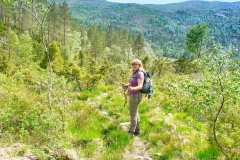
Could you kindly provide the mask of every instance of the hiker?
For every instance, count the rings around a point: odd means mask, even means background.
[[[133,72],[128,84],[126,84],[122,87],[126,87],[128,91],[129,101],[130,122],[130,126],[129,133],[135,135],[139,135],[140,133],[139,122],[140,120],[138,112],[138,106],[141,101],[142,97],[141,91],[143,87],[144,79],[144,73],[140,71],[143,71],[143,66],[141,60],[137,59],[134,59],[131,64],[132,66],[132,72]]]

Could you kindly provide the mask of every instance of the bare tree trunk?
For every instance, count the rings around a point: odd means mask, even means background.
[[[57,17],[55,17],[56,15],[56,10],[54,7],[53,14],[53,20],[52,18],[53,22],[53,30],[51,31],[55,32],[53,35],[53,40],[56,41],[57,41],[57,37],[56,26]],[[52,16],[51,14],[50,16]]]
[[[32,7],[31,5],[32,11],[32,22],[31,27],[33,27],[34,22],[35,8],[35,2],[36,1],[32,0]]]
[[[51,111],[52,107],[52,89],[53,91],[52,82],[52,66],[51,62],[48,48],[49,42],[49,35],[45,36],[46,32],[45,25],[46,27],[46,20],[49,13],[52,9],[55,2],[56,1],[52,0],[49,7],[48,7],[46,12],[45,10],[43,17],[40,19],[36,18],[38,17],[34,15],[39,26],[39,32],[41,36],[41,40],[43,45],[45,49],[45,53],[47,54],[48,64],[48,102],[49,108]],[[47,31],[48,33],[49,29],[49,27]]]
[[[19,27],[18,25],[20,31],[22,31],[22,3],[20,0],[19,4],[18,17],[18,22],[19,24],[18,23]]]
[[[64,114],[65,110],[65,107],[67,103],[66,102],[66,88],[64,88],[64,90],[63,95],[64,93],[62,100],[62,108],[59,108],[60,112],[61,119],[62,123],[62,131],[64,134],[65,130],[65,118]]]
[[[10,17],[9,16],[5,16],[5,20],[6,22],[5,23],[7,27],[8,31],[10,31]]]
[[[44,45],[48,60],[48,104],[51,111],[52,107],[52,94],[53,90],[52,69],[52,65],[50,57],[50,54],[48,49],[49,41],[49,35],[47,38],[44,34],[46,33],[44,29],[45,22],[50,10],[52,10],[54,4],[55,4],[54,0],[53,0],[47,11],[46,11],[42,21],[41,27],[42,37],[43,45]],[[49,29],[48,30],[49,32]]]
[[[64,42],[63,43],[65,47],[66,44],[66,14],[67,14],[65,10],[65,7],[64,10]]]
[[[11,49],[9,45],[8,50],[8,62],[11,58]]]
[[[50,61],[49,53],[47,53],[48,55],[48,104],[51,111],[52,108],[52,65]]]
[[[4,17],[3,11],[4,13],[3,6],[3,5],[0,1],[0,21],[3,22],[3,18],[4,20],[3,16]]]
[[[47,39],[49,43],[50,41],[50,25],[48,24],[47,35]]]

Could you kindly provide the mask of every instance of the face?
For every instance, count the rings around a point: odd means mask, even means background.
[[[137,71],[140,67],[140,65],[136,63],[132,63],[132,69],[133,71]]]

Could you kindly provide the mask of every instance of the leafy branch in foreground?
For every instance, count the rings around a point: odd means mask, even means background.
[[[238,73],[232,71],[237,69],[236,62],[233,57],[233,53],[229,52],[224,52],[218,48],[220,47],[215,45],[210,51],[210,53],[205,60],[204,65],[208,71],[206,72],[207,78],[211,84],[213,89],[216,93],[216,100],[220,99],[220,103],[216,103],[216,114],[212,114],[213,117],[212,122],[212,129],[213,139],[216,145],[225,157],[227,159],[231,159],[235,157],[239,154],[232,151],[236,149],[234,143],[230,143],[225,140],[225,136],[233,135],[237,131],[234,127],[230,128],[225,126],[231,123],[237,123],[236,120],[234,122],[230,122],[229,115],[231,114],[231,110],[228,106],[230,101],[234,100],[235,96],[232,90],[236,84],[232,79],[233,75]],[[231,86],[229,83],[231,80]],[[233,138],[235,137],[230,137]]]

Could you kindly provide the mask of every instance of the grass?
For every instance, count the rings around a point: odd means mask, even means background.
[[[105,142],[106,148],[110,151],[120,151],[124,149],[129,143],[130,142],[130,138],[129,134],[115,127],[109,127],[108,129],[104,130],[103,134],[103,138]]]
[[[66,127],[65,133],[61,131],[61,121],[60,116],[55,109],[49,111],[45,101],[43,101],[43,95],[45,98],[46,90],[39,95],[31,89],[25,88],[25,84],[17,81],[4,75],[0,74],[0,81],[2,85],[0,87],[0,93],[8,93],[7,98],[2,97],[0,103],[2,108],[0,111],[1,121],[10,128],[4,135],[10,134],[9,139],[16,140],[13,136],[12,128],[20,127],[18,134],[23,142],[31,142],[35,141],[40,146],[37,148],[32,147],[34,152],[43,159],[47,159],[47,155],[41,147],[46,146],[51,149],[60,147],[65,148],[75,148],[84,156],[90,158],[98,156],[101,160],[121,160],[125,149],[132,143],[132,137],[118,127],[120,123],[129,121],[128,107],[123,107],[124,102],[124,98],[120,90],[116,86],[101,84],[95,88],[83,90],[79,93],[71,92],[66,95],[70,99],[74,99],[70,104],[65,106],[64,120]],[[178,109],[181,107],[191,109],[188,95],[183,96],[186,92],[181,85],[174,85],[177,83],[185,83],[184,78],[180,76],[175,78],[168,76],[157,80],[154,96],[149,100],[143,99],[139,107],[141,133],[141,138],[149,143],[149,147],[154,159],[160,160],[169,159],[176,159],[180,157],[183,159],[190,159],[195,158],[202,160],[214,157],[215,158],[220,156],[217,150],[208,146],[207,136],[208,132],[206,125],[203,121],[199,121],[190,113]],[[12,120],[16,120],[10,117],[16,117],[19,123],[13,123]],[[61,90],[57,91],[61,96]],[[107,115],[101,113],[106,111]],[[38,120],[40,114],[41,121]],[[77,99],[73,98],[76,94]],[[33,130],[30,133],[29,128]],[[175,99],[182,99],[180,101]]]
[[[102,145],[102,149],[107,151],[111,154],[103,154],[103,159],[107,159],[110,157],[114,157],[114,159],[119,158],[122,152],[126,146],[130,143],[130,139],[129,135],[118,127],[119,122],[116,121],[114,122],[109,121],[106,117],[103,117],[98,109],[93,106],[88,106],[88,104],[83,101],[80,103],[75,104],[70,107],[72,117],[70,121],[68,129],[69,133],[73,136],[73,142],[75,146],[80,147],[81,153],[87,157],[93,156],[101,148],[96,144],[96,140],[103,143]],[[116,113],[117,108],[111,107],[113,113]],[[118,101],[113,101],[113,103],[109,103],[106,105],[113,105]],[[98,95],[94,95],[96,96],[91,97],[98,97]],[[116,99],[118,98],[120,97],[116,97]],[[93,92],[96,93],[98,92]],[[107,97],[102,97],[105,98]],[[117,116],[112,116],[115,117]]]
[[[219,154],[218,150],[214,147],[210,147],[212,146],[208,147],[208,148],[201,151],[197,152],[196,156],[198,160],[217,160],[217,158]]]

